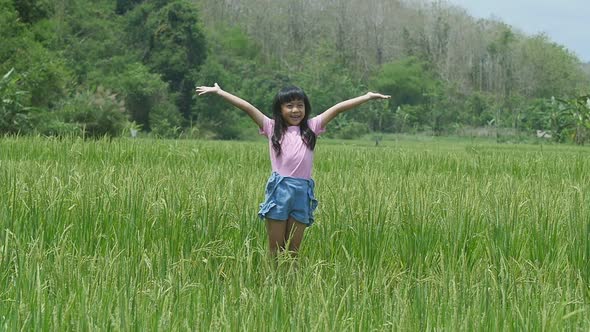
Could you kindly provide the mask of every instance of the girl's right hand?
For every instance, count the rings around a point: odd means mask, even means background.
[[[370,99],[389,99],[392,97],[389,95],[384,95],[379,93],[369,92],[366,94],[368,95]]]
[[[213,93],[218,94],[221,89],[217,83],[215,83],[213,87],[202,86],[196,87],[196,92],[199,96],[202,95],[209,93]]]

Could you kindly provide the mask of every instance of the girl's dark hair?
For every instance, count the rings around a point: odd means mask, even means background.
[[[275,96],[272,107],[273,115],[275,122],[273,135],[271,139],[273,148],[279,157],[281,154],[281,139],[288,126],[282,115],[281,108],[282,104],[298,100],[303,100],[305,107],[305,114],[299,126],[302,139],[304,143],[310,150],[314,150],[316,142],[316,135],[309,127],[307,121],[311,112],[311,106],[308,97],[302,89],[294,86],[289,86],[280,90]]]

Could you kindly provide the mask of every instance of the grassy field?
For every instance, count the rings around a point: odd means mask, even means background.
[[[521,330],[590,330],[590,149],[555,145],[501,145],[473,142],[423,140],[382,142],[378,148],[371,142],[319,141],[315,161],[316,196],[320,202],[315,225],[308,230],[297,262],[283,257],[276,269],[267,256],[265,227],[256,215],[270,169],[267,144],[260,142],[215,142],[135,140],[93,141],[30,138],[0,139],[0,330],[200,330],[297,330],[301,331],[466,330],[502,331]]]

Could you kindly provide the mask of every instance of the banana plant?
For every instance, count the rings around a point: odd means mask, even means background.
[[[590,137],[590,93],[573,98],[567,99],[556,99],[560,104],[560,112],[562,116],[565,116],[569,123],[572,130],[572,138],[575,143],[582,146]]]

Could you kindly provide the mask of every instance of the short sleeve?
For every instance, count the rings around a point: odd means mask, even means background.
[[[309,120],[308,121],[308,125],[310,128],[315,134],[319,136],[321,134],[325,132],[325,128],[323,127],[322,126],[322,114],[316,116]]]
[[[270,138],[273,132],[274,120],[271,119],[265,116],[263,120],[263,127],[259,129],[259,134],[267,137]]]

